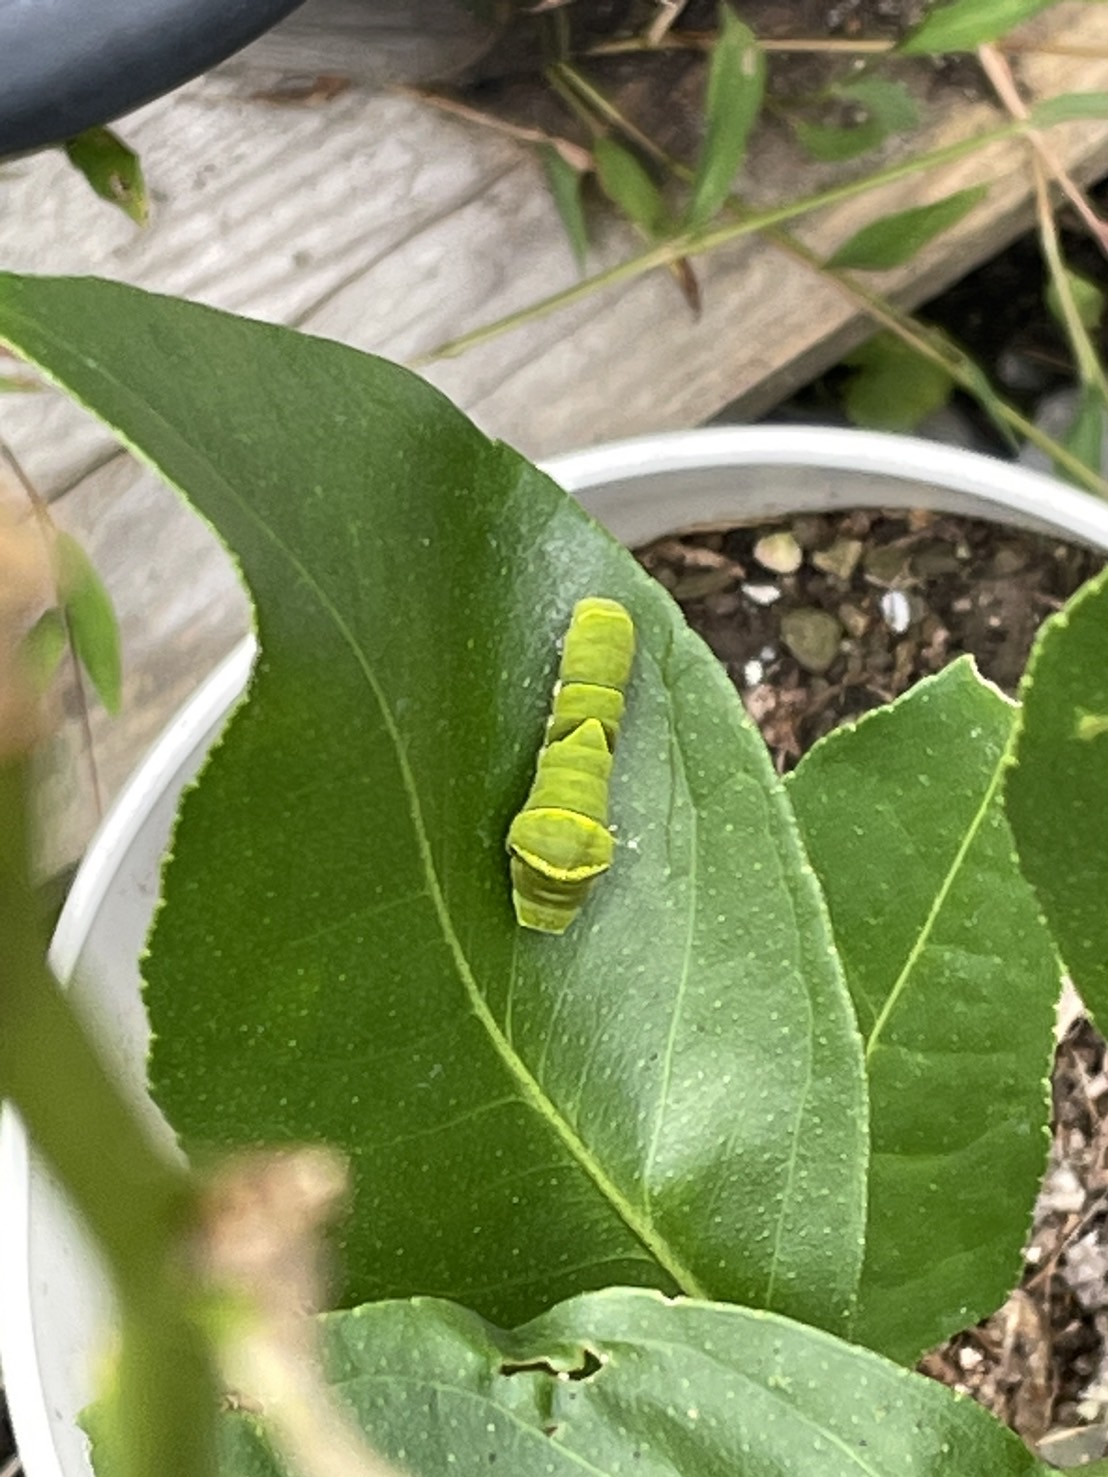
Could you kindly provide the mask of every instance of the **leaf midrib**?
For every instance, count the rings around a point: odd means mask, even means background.
[[[400,769],[420,857],[439,924],[472,1007],[504,1065],[517,1082],[524,1101],[545,1120],[626,1225],[686,1295],[707,1300],[709,1293],[673,1250],[642,1218],[600,1165],[594,1154],[561,1115],[500,1029],[476,983],[448,912],[424,824],[414,778],[391,709],[353,632],[309,571],[205,454],[186,441],[162,414],[101,364],[89,366],[161,427],[170,441],[184,450],[185,456],[205,470],[210,479],[256,528],[299,576],[349,648],[379,708]],[[135,443],[113,420],[94,409],[79,391],[44,366],[37,366],[46,378],[111,429],[125,449],[150,468],[193,507],[189,494],[154,458]],[[69,345],[32,319],[31,330],[60,349],[63,359],[73,355]],[[237,564],[239,559],[216,529],[221,544]],[[25,316],[9,306],[9,317],[27,322]]]
[[[937,891],[922,927],[914,940],[901,969],[876,1017],[865,1046],[865,1059],[867,1066],[922,954],[927,947],[972,845],[976,841],[1000,784],[1002,775],[1013,751],[1016,728],[1015,718],[1013,713],[1008,737],[995,765],[987,787],[971,821],[967,828]]]

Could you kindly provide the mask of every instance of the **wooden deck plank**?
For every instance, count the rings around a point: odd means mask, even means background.
[[[57,156],[18,161],[0,176],[0,261],[15,270],[96,272],[270,319],[295,323],[401,360],[573,282],[575,269],[534,160],[505,139],[442,116],[408,98],[353,89],[319,108],[281,108],[250,100],[249,79],[218,72],[135,114],[123,127],[143,156],[155,196],[155,223],[144,233],[102,205]],[[696,424],[741,397],[757,410],[795,380],[798,360],[810,369],[834,358],[864,331],[859,317],[836,294],[759,242],[743,242],[702,262],[707,310],[697,323],[664,274],[614,290],[431,369],[429,376],[490,431],[534,455],[664,426]],[[827,250],[879,213],[987,178],[991,203],[887,281],[905,301],[915,301],[994,251],[1028,217],[1025,145],[1015,139],[919,180],[907,180],[841,205],[804,226],[805,240]],[[45,493],[62,490],[106,453],[104,434],[39,397],[4,404],[0,427]],[[751,198],[780,197],[780,180],[803,192],[842,175],[805,161],[771,128],[751,160]],[[1024,56],[1020,67],[1033,93],[1108,88],[1108,59],[1037,54]],[[1108,12],[1073,1],[1040,17],[1039,30],[1054,40],[1108,49]],[[1054,131],[1060,154],[1079,175],[1108,169],[1108,123],[1085,122]],[[916,148],[944,144],[997,121],[990,106],[932,107]],[[630,234],[608,224],[593,262],[600,266],[635,248]],[[904,140],[888,146],[887,158],[904,156]]]
[[[8,271],[102,275],[273,321],[297,324],[347,283],[383,259],[411,260],[423,231],[454,216],[512,172],[527,189],[517,148],[503,139],[465,131],[409,98],[351,91],[321,109],[278,107],[247,101],[242,79],[213,74],[134,114],[121,128],[142,157],[153,196],[154,221],[144,232],[96,199],[60,155],[42,155],[12,163],[0,170],[0,261]],[[44,495],[56,495],[109,450],[111,439],[79,413],[44,396],[6,397],[0,406],[0,433],[12,446]],[[463,148],[453,136],[468,134]]]
[[[556,316],[431,368],[428,375],[485,427],[533,456],[617,437],[699,424],[730,404],[737,415],[757,416],[847,352],[872,330],[868,319],[834,286],[756,237],[725,248],[697,264],[706,308],[698,321],[685,310],[672,283],[663,273],[606,291]],[[918,305],[992,256],[1034,220],[1027,144],[1011,138],[922,176],[909,177],[800,221],[795,232],[808,247],[826,256],[870,220],[980,183],[988,186],[988,201],[902,268],[865,278],[909,308]],[[1048,12],[1034,29],[1044,40],[1102,50],[1101,58],[1026,53],[1017,67],[1030,97],[1108,89],[1108,8],[1076,5]],[[751,156],[747,194],[755,205],[780,201],[782,177],[800,194],[841,181],[844,171],[796,163],[779,137]],[[1108,173],[1108,122],[1083,121],[1051,130],[1051,147],[1078,180],[1087,183]],[[994,106],[979,101],[945,114],[932,107],[919,147],[939,149],[1004,121]],[[357,321],[363,282],[358,280],[305,324],[339,337],[343,321]],[[539,292],[519,293],[513,279],[482,299],[466,326],[477,326],[535,300]],[[557,229],[551,214],[544,225],[524,218],[529,239]],[[892,141],[882,152],[888,164],[907,155],[903,141]],[[880,154],[852,166],[856,175],[873,171]],[[404,354],[429,347],[403,339]],[[636,249],[629,232],[623,250]]]
[[[257,80],[250,68],[235,65],[135,114],[122,128],[142,155],[154,195],[155,223],[143,233],[95,199],[58,155],[18,161],[0,169],[0,260],[10,270],[98,273],[328,335],[402,360],[574,281],[575,268],[536,163],[511,142],[440,115],[407,97],[352,89],[317,108],[275,107],[250,98]],[[700,262],[706,309],[696,321],[663,272],[608,292],[432,369],[428,374],[487,430],[534,456],[643,431],[698,424],[737,399],[751,415],[836,358],[866,332],[864,322],[838,291],[754,238]],[[115,451],[111,438],[61,398],[50,394],[0,398],[0,433],[101,568],[122,616],[128,664],[124,717],[115,722],[93,715],[93,754],[101,792],[109,799],[174,710],[247,628],[245,600],[209,530],[182,510],[173,495]],[[1026,145],[1013,139],[921,180],[905,180],[802,223],[807,244],[826,253],[873,216],[986,179],[990,205],[882,283],[914,304],[995,251],[1030,219]],[[49,870],[73,860],[87,841],[95,813],[83,734],[67,694],[67,721],[49,757],[44,800],[52,824],[42,863]],[[802,161],[771,128],[750,162],[748,193],[757,202],[817,187],[843,175]],[[1108,59],[1041,54],[1021,59],[1022,78],[1035,95],[1108,88]],[[1073,3],[1041,16],[1036,29],[1054,41],[1108,50],[1108,8]],[[1056,150],[1079,177],[1108,170],[1108,124],[1086,122],[1053,131]],[[932,111],[918,147],[947,143],[998,121],[988,105]],[[602,222],[593,270],[636,249],[629,232]],[[887,160],[904,156],[901,140],[885,150]]]

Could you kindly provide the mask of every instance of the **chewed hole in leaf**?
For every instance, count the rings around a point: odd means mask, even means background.
[[[580,1362],[569,1368],[558,1368],[551,1362],[543,1359],[522,1362],[506,1361],[500,1365],[499,1373],[505,1377],[525,1373],[542,1373],[564,1381],[585,1381],[591,1379],[608,1361],[591,1349],[586,1347],[581,1351]]]

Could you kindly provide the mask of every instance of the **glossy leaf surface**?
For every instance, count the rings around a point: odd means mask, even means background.
[[[0,334],[97,412],[191,499],[234,549],[256,599],[262,654],[249,697],[183,808],[146,970],[155,1044],[150,1072],[157,1096],[189,1148],[321,1138],[343,1147],[353,1161],[354,1203],[342,1239],[346,1301],[413,1292],[447,1294],[511,1323],[568,1294],[609,1283],[642,1283],[774,1307],[821,1326],[844,1324],[860,1267],[867,1132],[860,1046],[823,908],[781,787],[726,675],[657,585],[558,488],[507,447],[490,442],[417,376],[339,345],[106,283],[0,278]],[[569,610],[584,593],[616,597],[633,613],[638,641],[610,806],[619,844],[611,872],[565,939],[528,934],[512,918],[503,838],[529,784]]]
[[[1034,886],[1072,980],[1102,1029],[1108,1021],[1108,852],[1105,839],[1108,825],[1108,575],[1103,574],[1080,591],[1039,633],[1021,689],[1021,719],[1014,766],[1007,777],[1006,803],[1023,870]]]
[[[1052,1026],[1061,977],[1053,946],[1017,864],[999,790],[1015,710],[963,660],[919,684],[897,702],[827,736],[806,755],[788,785],[807,848],[828,899],[835,935],[864,1038],[871,1099],[871,1155],[867,1248],[853,1338],[904,1362],[998,1307],[1015,1282],[1046,1155]]]
[[[377,1450],[413,1477],[439,1477],[443,1473],[507,1472],[520,1477],[748,1477],[944,1477],[969,1473],[1008,1477],[1044,1471],[1018,1439],[976,1404],[870,1353],[777,1317],[719,1305],[666,1302],[655,1294],[612,1290],[568,1301],[525,1328],[506,1334],[451,1305],[425,1300],[367,1307],[325,1319],[329,1375]],[[225,1416],[225,1477],[281,1477],[251,1416]]]

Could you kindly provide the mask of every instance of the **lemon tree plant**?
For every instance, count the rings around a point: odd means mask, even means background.
[[[0,337],[102,419],[217,527],[251,588],[261,652],[246,701],[182,805],[144,974],[154,1034],[149,1085],[195,1165],[245,1145],[334,1144],[350,1163],[351,1199],[336,1236],[341,1275],[321,1325],[325,1374],[376,1450],[402,1471],[769,1473],[1035,1472],[1035,1456],[982,1409],[912,1372],[921,1351],[992,1310],[1015,1280],[1045,1151],[1047,1073],[1061,956],[1094,1009],[1103,1009],[1104,749],[1108,729],[1102,583],[1088,587],[1040,640],[1019,708],[961,663],[815,747],[783,784],[725,674],[662,589],[558,487],[408,371],[333,343],[100,281],[0,277]],[[633,616],[637,646],[609,802],[617,844],[610,873],[563,937],[519,928],[512,906],[505,835],[528,790],[569,612],[584,595],[618,600]],[[195,1335],[221,1342],[172,1249],[203,1182],[153,1177],[159,1205],[137,1247],[118,1237],[116,1275],[142,1260],[117,1391],[92,1427],[103,1477],[151,1469],[131,1437],[173,1417],[138,1379],[166,1359],[163,1270]],[[44,1109],[51,1039],[24,1028],[22,1070],[0,1044],[0,1084],[22,1108],[95,1226],[108,1188],[60,1153],[68,1114],[97,1129],[79,1077]],[[189,1470],[272,1476],[287,1470],[263,1396],[249,1391],[218,1417],[218,1455],[197,1437]],[[4,993],[13,1025],[37,995]]]

